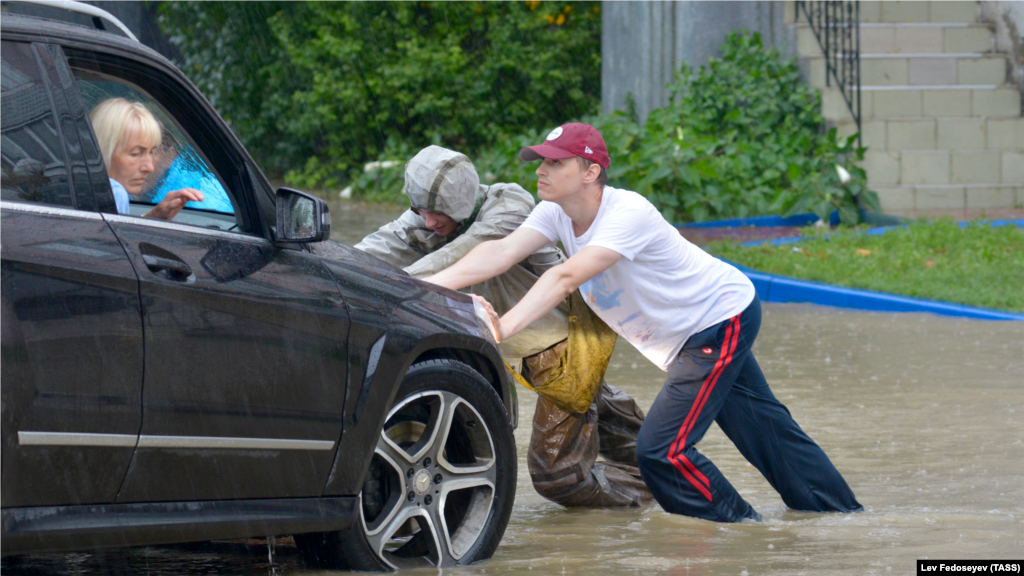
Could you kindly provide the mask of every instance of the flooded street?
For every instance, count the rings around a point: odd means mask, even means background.
[[[495,572],[590,574],[913,574],[917,558],[1018,558],[1024,547],[1024,428],[1019,413],[1024,404],[1024,325],[940,318],[936,316],[862,313],[805,305],[768,305],[764,306],[764,324],[754,351],[776,395],[786,404],[802,427],[825,449],[866,508],[863,513],[822,515],[788,511],[766,481],[741,456],[715,425],[699,446],[764,518],[763,524],[721,525],[669,515],[660,510],[566,511],[543,500],[531,489],[523,458],[514,517],[494,563]],[[620,344],[607,379],[633,395],[645,408],[654,400],[664,376],[627,345]],[[520,418],[529,419],[533,399],[524,393]],[[529,427],[524,425],[516,433],[524,457]]]
[[[375,231],[381,226],[399,217],[409,207],[394,205],[368,205],[338,200],[336,194],[328,194],[323,196],[328,202],[332,219],[331,238],[349,245],[354,245],[367,235]]]
[[[789,407],[798,423],[824,448],[866,509],[856,514],[793,513],[754,468],[749,465],[715,425],[698,446],[761,514],[764,522],[726,525],[666,514],[656,505],[641,509],[568,510],[544,500],[532,489],[525,459],[536,396],[520,390],[520,426],[516,433],[519,461],[518,493],[508,530],[492,561],[446,570],[413,570],[405,574],[636,574],[710,575],[913,574],[919,558],[1010,559],[1024,554],[1024,323],[954,319],[922,314],[863,313],[808,305],[765,304],[762,329],[754,350],[776,396]],[[290,539],[281,539],[273,566],[262,540],[4,559],[4,574],[320,574],[306,570]],[[664,374],[621,340],[606,379],[635,397],[646,410],[664,382]],[[352,244],[402,209],[372,211],[332,205],[335,238]]]

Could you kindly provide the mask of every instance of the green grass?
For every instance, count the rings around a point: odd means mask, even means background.
[[[746,247],[724,241],[717,241],[704,248],[714,255],[760,271],[825,283],[996,309],[1024,312],[1024,230],[1009,226],[995,228],[975,223],[963,228],[951,220],[944,219],[934,222],[915,222],[904,228],[893,229],[883,234],[869,236],[856,229],[817,234],[810,228],[804,232],[805,239],[797,243]]]

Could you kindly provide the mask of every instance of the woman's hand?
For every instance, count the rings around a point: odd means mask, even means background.
[[[198,190],[191,188],[184,188],[167,193],[166,197],[142,217],[166,220],[172,220],[184,207],[187,202],[192,201],[204,201],[204,195]]]

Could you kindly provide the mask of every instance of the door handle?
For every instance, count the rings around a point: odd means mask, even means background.
[[[155,256],[152,254],[142,254],[142,260],[149,269],[155,274],[176,282],[188,282],[196,278],[191,271],[187,264],[179,260],[162,256]]]
[[[169,258],[151,255],[143,255],[144,262],[151,271],[156,272],[164,271],[171,272],[182,275],[186,278],[192,274],[191,268],[184,262]]]
[[[155,274],[171,281],[190,283],[194,281],[195,277],[189,265],[172,253],[160,247],[147,243],[140,243],[139,248],[144,264]]]

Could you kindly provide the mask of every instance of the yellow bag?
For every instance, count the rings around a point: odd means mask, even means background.
[[[517,382],[546,398],[563,410],[578,414],[585,413],[594,401],[616,343],[617,335],[586,304],[578,289],[570,297],[569,307],[570,311],[567,343],[557,366],[552,369],[548,378],[536,386],[531,386],[521,376],[510,370]]]

